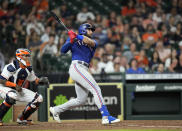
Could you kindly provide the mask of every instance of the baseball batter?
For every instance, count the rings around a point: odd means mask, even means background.
[[[90,73],[88,72],[89,64],[91,60],[94,55],[96,48],[98,45],[97,41],[91,38],[92,34],[95,30],[95,27],[88,23],[85,23],[80,26],[78,31],[78,35],[72,31],[68,32],[69,37],[63,46],[62,45],[61,51],[62,53],[66,53],[70,50],[72,53],[72,62],[70,66],[69,71],[70,76],[75,82],[75,88],[77,96],[77,98],[71,100],[61,105],[53,107],[50,107],[50,111],[52,114],[54,119],[58,122],[60,122],[59,114],[69,109],[85,104],[85,103],[87,99],[89,91],[93,94],[95,102],[100,111],[102,115],[102,124],[107,124],[119,122],[121,120],[111,116],[108,111],[107,108],[104,103],[100,88]]]
[[[0,76],[0,97],[5,100],[1,103],[0,108],[0,123],[1,127],[3,124],[2,120],[4,116],[7,112],[16,102],[17,101],[27,102],[28,104],[22,113],[17,119],[17,123],[22,124],[27,124],[27,120],[32,113],[36,111],[39,106],[39,105],[43,100],[42,96],[40,94],[33,92],[30,90],[22,87],[26,79],[27,80],[31,82],[33,81],[37,84],[41,83],[39,82],[48,83],[48,81],[47,77],[41,77],[40,79],[35,75],[31,65],[31,57],[30,59],[31,52],[27,49],[19,48],[21,49],[17,49],[16,54],[16,58],[13,62],[6,65],[3,70]]]

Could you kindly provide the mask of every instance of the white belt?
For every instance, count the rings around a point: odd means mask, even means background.
[[[74,60],[71,62],[81,64],[87,67],[88,68],[89,68],[89,64],[83,61],[75,60]]]

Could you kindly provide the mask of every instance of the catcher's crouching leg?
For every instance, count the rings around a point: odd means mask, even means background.
[[[3,125],[2,120],[4,116],[11,107],[12,105],[16,103],[17,96],[16,91],[12,91],[14,90],[10,91],[6,94],[6,96],[5,100],[1,103],[0,108],[0,126],[2,126]]]
[[[28,103],[28,104],[22,113],[17,119],[17,123],[22,124],[27,124],[27,120],[30,116],[32,114],[37,110],[41,102],[42,103],[43,102],[43,98],[42,95],[36,93],[36,94],[33,100],[31,101],[33,102]]]

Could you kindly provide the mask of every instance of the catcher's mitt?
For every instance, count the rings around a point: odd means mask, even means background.
[[[40,77],[39,82],[39,84],[49,84],[49,81],[47,77]]]

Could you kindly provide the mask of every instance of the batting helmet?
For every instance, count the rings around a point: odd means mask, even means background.
[[[87,33],[87,29],[91,29],[94,33],[95,29],[95,26],[92,25],[88,23],[83,23],[85,24],[80,25],[78,32],[80,35],[86,35]]]
[[[27,49],[23,48],[20,48],[16,50],[16,56],[17,60],[21,62],[24,66],[30,66],[31,61],[30,54],[31,56],[31,52]]]

